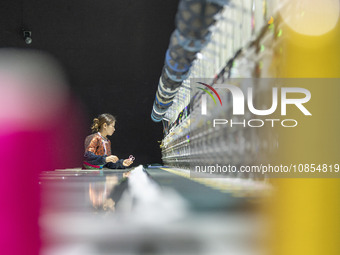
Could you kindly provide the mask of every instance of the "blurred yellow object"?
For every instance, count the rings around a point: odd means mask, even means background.
[[[322,35],[329,32],[334,29],[338,22],[340,10],[339,5],[340,5],[339,0],[322,0],[324,1],[316,0],[285,0],[282,8],[280,9],[280,13],[283,19],[290,28],[296,32],[305,35],[317,36]]]
[[[273,23],[274,20],[272,16],[271,16],[270,20],[268,22],[269,25]]]
[[[277,188],[277,192],[273,206],[270,211],[274,218],[275,229],[272,245],[272,254],[293,255],[300,255],[304,254],[313,255],[319,254],[336,255],[340,254],[340,246],[338,240],[340,236],[340,179],[302,178],[272,179],[273,183]],[[315,16],[315,8],[307,8],[304,12],[304,19],[298,22],[307,22],[307,16],[309,24],[298,24],[292,25],[296,20],[298,13],[291,12],[288,17],[286,10],[280,11],[283,20],[287,22],[284,26],[283,55],[279,71],[279,78],[339,78],[340,72],[340,26],[339,22],[322,31],[321,26],[327,21],[329,26],[333,21],[335,13],[339,14],[339,2],[331,1],[319,1],[318,7],[323,16]],[[293,129],[281,131],[280,136],[284,138],[280,144],[280,163],[296,162],[307,163],[339,163],[340,148],[339,133],[340,129],[339,108],[340,86],[325,87],[320,79],[319,86],[313,89],[311,104],[313,115],[309,124]],[[315,4],[316,1],[296,1],[296,5],[304,5]],[[316,24],[322,17],[325,21],[317,26]],[[310,27],[311,30],[307,29],[301,32],[302,27]],[[323,100],[315,100],[316,95]],[[326,2],[331,2],[335,5],[327,5]],[[315,33],[311,37],[312,29]],[[328,112],[324,112],[326,108]]]

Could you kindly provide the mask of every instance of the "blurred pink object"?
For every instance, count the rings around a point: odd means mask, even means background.
[[[0,199],[1,208],[0,213],[0,254],[39,254],[40,244],[38,220],[40,204],[39,182],[38,177],[41,171],[63,168],[79,167],[81,163],[83,133],[81,128],[83,119],[79,106],[73,102],[61,70],[58,64],[50,57],[40,52],[11,49],[1,49],[0,54],[0,153],[1,158]]]

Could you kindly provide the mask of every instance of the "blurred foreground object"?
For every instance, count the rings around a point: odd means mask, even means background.
[[[339,18],[340,10],[339,6],[340,4],[338,0],[326,0],[322,1],[316,0],[284,0],[282,4],[280,11],[281,16],[286,24],[293,30],[297,33],[305,35],[314,36],[320,36],[332,31],[336,26],[338,22]]]
[[[320,86],[314,89],[310,107],[313,111],[313,115],[309,124],[298,129],[284,130],[279,135],[285,139],[280,148],[280,154],[281,162],[318,163],[330,164],[339,162],[340,147],[339,142],[339,131],[340,127],[339,114],[340,104],[338,98],[340,91],[340,86],[327,86],[329,78],[337,78],[333,81],[339,81],[339,61],[340,53],[339,44],[340,40],[339,7],[339,1],[290,1],[290,5],[280,11],[284,23],[282,29],[285,36],[283,48],[286,53],[284,61],[280,65],[280,78],[301,78],[310,77],[320,81]],[[276,216],[275,240],[272,244],[273,254],[308,254],[312,255],[323,254],[340,254],[340,247],[338,243],[340,235],[340,204],[339,200],[340,188],[340,178],[298,178],[296,179],[277,179],[273,180],[278,190],[271,213]],[[307,89],[313,89],[311,84]]]
[[[79,109],[71,100],[66,82],[59,66],[50,56],[37,51],[30,51],[14,49],[1,49],[0,54],[0,143],[1,167],[2,177],[0,181],[0,189],[1,195],[0,202],[2,209],[0,213],[1,236],[0,249],[0,254],[38,254],[40,245],[38,222],[39,208],[39,188],[38,175],[43,170],[51,170],[68,166],[73,167],[79,165],[82,148],[82,142],[74,138],[79,136],[80,116]],[[81,145],[78,149],[76,145]]]

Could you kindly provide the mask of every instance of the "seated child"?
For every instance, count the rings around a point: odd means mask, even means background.
[[[116,120],[115,117],[110,114],[102,114],[97,117],[93,119],[93,123],[91,127],[93,134],[86,137],[85,142],[85,152],[83,165],[83,169],[100,169],[104,167],[112,169],[124,169],[132,164],[134,160],[128,159],[120,159],[116,156],[111,154],[111,143],[107,136],[111,136],[115,130],[115,124]]]

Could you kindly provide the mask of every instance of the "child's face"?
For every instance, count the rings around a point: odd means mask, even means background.
[[[107,125],[107,133],[110,137],[115,131],[115,121],[109,125]]]

